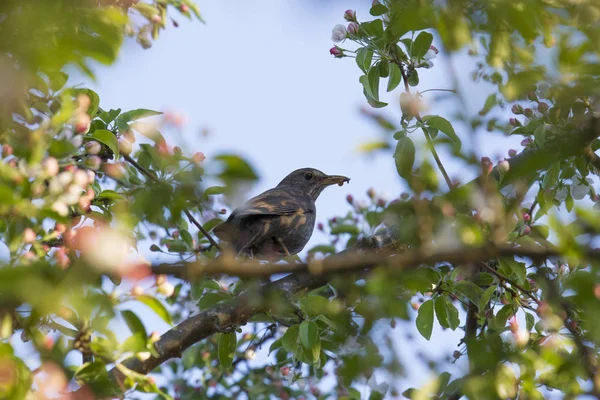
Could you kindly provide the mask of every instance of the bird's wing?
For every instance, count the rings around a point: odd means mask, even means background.
[[[267,191],[251,199],[246,203],[234,211],[235,216],[245,218],[243,217],[263,215],[269,216],[284,216],[295,215],[313,212],[312,207],[306,207],[310,204],[303,205],[297,194],[288,190],[284,190],[279,188],[275,188]]]
[[[251,199],[232,213],[228,219],[214,228],[213,233],[222,240],[229,241],[239,234],[233,221],[237,219],[239,220],[262,216],[286,216],[299,215],[314,212],[313,207],[308,207],[310,203],[303,207],[302,202],[297,201],[301,195],[292,191],[279,188],[273,188]]]

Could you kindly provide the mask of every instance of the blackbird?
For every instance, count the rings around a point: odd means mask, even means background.
[[[275,187],[251,199],[246,203],[234,210],[227,220],[215,227],[214,234],[220,239],[230,244],[237,255],[243,255],[253,258],[269,259],[297,254],[302,250],[309,240],[313,232],[316,218],[316,210],[315,201],[323,190],[328,186],[335,184],[342,186],[344,182],[350,182],[349,178],[344,176],[328,175],[314,168],[303,168],[294,171],[287,176]]]

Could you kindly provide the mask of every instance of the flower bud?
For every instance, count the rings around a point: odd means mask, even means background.
[[[168,282],[166,282],[162,284],[157,289],[159,293],[164,295],[167,297],[169,297],[173,295],[175,289],[174,285]]]
[[[357,35],[359,31],[359,27],[358,23],[354,22],[352,22],[348,24],[347,28],[347,32],[351,35]]]
[[[7,157],[13,154],[14,151],[12,146],[8,145],[9,144],[5,144],[3,145],[2,146],[2,157]]]
[[[160,250],[159,246],[155,244],[152,244],[150,247],[150,251],[153,252],[159,252]]]
[[[514,118],[510,118],[509,120],[509,124],[514,127],[518,127],[522,125],[518,119]]]
[[[528,100],[537,102],[538,100],[538,98],[535,92],[533,91],[529,91],[527,95]]]
[[[549,106],[548,104],[544,102],[540,102],[538,105],[538,111],[543,114],[547,112],[549,108]]]
[[[126,155],[130,155],[132,151],[132,143],[124,138],[120,138],[118,141],[119,150],[122,154]]]
[[[280,368],[280,371],[283,376],[287,376],[289,374],[290,370],[291,369],[287,366],[285,366]]]
[[[100,167],[102,162],[101,158],[95,155],[93,155],[88,157],[85,161],[85,165],[89,168],[93,170],[98,170]]]
[[[523,230],[523,235],[525,236],[530,234],[531,232],[531,227],[528,225],[526,225]]]
[[[508,152],[509,157],[513,157],[516,156],[517,152],[515,149],[510,149]]]
[[[149,337],[149,342],[151,343],[155,343],[159,341],[160,339],[160,334],[158,333],[159,332],[153,331]]]
[[[498,163],[498,168],[501,172],[505,173],[509,171],[510,167],[509,161],[503,160]]]
[[[167,282],[167,278],[166,275],[162,274],[158,274],[160,275],[156,275],[155,280],[156,287],[157,286],[159,286]]]
[[[156,24],[160,24],[162,21],[162,19],[160,15],[154,14],[150,19],[152,23]]]
[[[135,143],[135,141],[136,141],[134,132],[130,129],[126,129],[122,134],[122,137],[131,143]]]
[[[62,216],[67,216],[69,212],[69,209],[67,205],[63,202],[59,201],[55,201],[52,205],[52,210]]]
[[[530,108],[525,108],[524,113],[525,116],[529,118],[532,118],[534,115],[533,110]]]
[[[376,202],[377,206],[381,207],[385,207],[386,203],[386,201],[384,199],[380,198],[376,200],[378,201]]]
[[[96,175],[94,171],[90,170],[87,170],[86,173],[88,178],[88,182],[89,184],[93,184],[95,180]]]
[[[347,202],[352,205],[354,202],[353,196],[350,194],[348,194],[346,198]]]
[[[534,143],[533,142],[530,138],[529,138],[527,138],[521,141],[521,145],[526,147]]]
[[[83,143],[83,137],[80,135],[75,135],[70,139],[70,143],[74,146],[72,147],[79,148]]]
[[[135,285],[131,290],[131,295],[135,297],[140,296],[144,294],[144,290],[141,286],[137,285]]]
[[[42,162],[42,166],[44,174],[49,177],[52,177],[58,174],[59,170],[59,165],[57,159],[53,157],[48,157]]]
[[[36,239],[37,236],[35,232],[30,228],[26,228],[23,232],[23,242],[26,243],[33,243]]]
[[[523,213],[523,219],[525,222],[529,222],[531,219],[531,217],[529,213]]]
[[[82,113],[78,113],[75,119],[74,128],[75,128],[75,132],[79,134],[84,134],[88,132],[90,128],[91,123],[91,119],[89,115],[84,112],[80,112]]]
[[[123,167],[121,163],[113,163],[111,164],[107,163],[103,165],[103,171],[109,176],[113,178],[119,179],[123,177],[125,173]]]
[[[324,225],[322,223],[318,223],[317,228],[319,229],[317,230],[324,231]]]
[[[374,199],[376,194],[374,188],[373,189],[372,187],[368,189],[366,195],[367,193],[367,195],[370,199]]]
[[[179,8],[182,13],[188,13],[189,11],[189,6],[188,6],[185,4],[181,4],[181,6]]]
[[[182,147],[177,146],[173,147],[173,152],[178,155],[182,154],[182,149],[180,148]]]
[[[89,180],[87,172],[81,169],[79,169],[74,172],[73,179],[73,183],[77,185],[77,186],[84,187],[88,185],[89,184]]]
[[[346,21],[352,22],[356,22],[356,11],[349,9],[345,11],[344,16],[343,16]]]
[[[334,56],[336,58],[340,58],[344,57],[343,51],[339,48],[336,45],[329,50],[330,54]]]
[[[516,115],[520,115],[523,114],[523,110],[524,111],[522,106],[517,104],[514,104],[511,108],[512,113]]]
[[[100,143],[94,140],[86,143],[85,147],[86,153],[91,155],[95,155],[99,154],[102,149],[102,147]]]
[[[206,157],[203,152],[196,152],[193,156],[193,160],[197,165],[206,159]]]

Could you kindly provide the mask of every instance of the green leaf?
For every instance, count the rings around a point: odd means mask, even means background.
[[[311,294],[300,299],[300,309],[310,317],[315,317],[320,315],[325,314],[329,307],[329,300],[322,296]]]
[[[400,69],[398,65],[394,63],[391,63],[390,66],[388,82],[387,88],[387,92],[389,92],[393,90],[400,84],[402,77]]]
[[[433,128],[437,129],[447,135],[454,143],[459,150],[461,146],[461,141],[456,134],[454,129],[452,125],[449,121],[442,117],[435,115],[425,116],[422,118],[426,125]]]
[[[372,16],[379,16],[384,14],[388,12],[389,11],[387,7],[384,5],[380,3],[375,3],[371,8],[369,12]]]
[[[112,190],[104,190],[95,196],[94,201],[95,202],[97,202],[107,200],[119,200],[124,199],[122,195]]]
[[[527,279],[526,276],[527,272],[524,263],[517,262],[513,258],[505,257],[503,258],[499,258],[498,261],[500,265],[504,270],[512,272],[517,278],[518,283],[524,284]]]
[[[456,283],[454,288],[466,297],[472,302],[478,306],[480,297],[484,290],[472,282],[463,280]]]
[[[449,326],[447,311],[446,304],[444,301],[444,296],[439,296],[434,299],[434,305],[435,313],[437,317],[439,324],[444,328],[448,328]]]
[[[481,296],[479,304],[479,309],[484,309],[487,304],[488,304],[490,300],[492,295],[494,294],[497,289],[497,285],[492,285],[484,291],[484,292]]]
[[[237,345],[237,337],[235,332],[231,332],[229,333],[223,333],[219,334],[218,345],[218,357],[219,361],[223,368],[227,369],[231,367],[234,358]]]
[[[378,69],[376,65],[373,65],[369,70],[367,74],[367,78],[369,86],[370,91],[369,93],[374,100],[379,100],[379,83],[380,77]]]
[[[550,166],[545,175],[542,182],[542,187],[544,190],[553,188],[557,184],[560,172],[560,162],[556,162]]]
[[[299,329],[299,334],[300,342],[303,347],[310,350],[313,346],[316,341],[319,337],[319,332],[317,324],[314,321],[306,320],[300,324]]]
[[[319,253],[319,252],[323,254],[332,254],[336,252],[336,250],[335,246],[331,245],[318,245],[308,250],[309,255],[310,254]]]
[[[136,109],[125,112],[121,114],[117,117],[115,122],[120,133],[129,128],[129,122],[135,121],[152,116],[159,115],[163,113],[147,109]]]
[[[376,19],[374,20],[369,22],[365,22],[359,25],[366,32],[369,37],[373,37],[380,38],[383,36],[384,30],[383,25],[383,21],[380,19]]]
[[[411,55],[413,59],[422,59],[430,48],[433,40],[433,35],[427,32],[423,31],[417,37],[414,41],[412,47],[412,53]]]
[[[535,324],[535,319],[533,315],[534,314],[526,313],[525,312],[526,322],[526,329],[530,332],[533,328]]]
[[[207,293],[203,295],[200,299],[198,303],[198,307],[202,310],[207,309],[220,302],[230,299],[231,295],[226,293],[220,292],[214,293]]]
[[[413,87],[417,86],[419,84],[419,80],[418,71],[416,70],[412,70],[410,73],[410,74],[407,79],[408,84]]]
[[[342,225],[337,225],[332,227],[330,232],[334,235],[346,233],[353,235],[357,235],[360,233],[360,229],[356,225],[346,224],[340,224]]]
[[[285,350],[291,353],[295,353],[298,346],[299,330],[299,325],[294,325],[289,327],[286,331],[282,337],[282,345]]]
[[[216,195],[225,193],[227,188],[224,186],[214,186],[207,188],[204,192],[204,196]]]
[[[420,306],[418,310],[418,314],[416,320],[416,326],[421,335],[428,340],[431,338],[432,331],[433,327],[434,315],[434,305],[433,300],[427,300]]]
[[[378,69],[380,78],[387,78],[389,75],[390,62],[383,60],[385,61],[380,61],[376,64]]]
[[[358,49],[356,55],[356,62],[359,68],[366,74],[370,68],[373,56],[373,52],[370,48],[366,47],[361,47],[363,48]]]
[[[492,93],[487,97],[483,107],[481,111],[480,109],[479,115],[485,116],[498,102],[496,93]]]
[[[119,148],[118,141],[115,135],[111,132],[107,130],[97,130],[91,135],[94,139],[106,145],[114,154],[117,159],[119,156]]]
[[[442,327],[447,328],[454,330],[457,328],[460,322],[459,319],[459,315],[458,311],[454,305],[444,296],[438,296],[434,302],[435,313],[437,317],[438,321]]]
[[[61,89],[66,83],[68,79],[68,75],[66,73],[59,71],[60,72],[47,73],[47,74],[49,78],[49,85],[52,90],[56,92],[57,91]]]
[[[460,322],[458,309],[455,307],[453,303],[446,298],[445,297],[445,301],[448,314],[448,320],[450,329],[455,330],[459,326]]]
[[[132,335],[128,338],[125,341],[121,346],[123,351],[128,351],[137,352],[142,350],[146,347],[147,341],[147,336],[145,328],[143,324],[137,315],[133,312],[129,310],[122,310],[121,314],[129,328],[132,333]]]
[[[136,300],[137,300],[146,305],[150,308],[162,319],[171,326],[173,324],[172,320],[171,315],[161,301],[154,297],[146,295],[136,296]]]
[[[416,150],[413,141],[407,136],[399,138],[394,155],[396,168],[399,175],[403,178],[408,179],[412,175],[412,171],[415,159]]]

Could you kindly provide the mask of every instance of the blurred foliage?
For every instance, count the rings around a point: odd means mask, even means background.
[[[251,279],[194,277],[190,282],[153,274],[150,264],[142,255],[147,250],[182,261],[210,262],[218,252],[205,235],[222,220],[221,198],[258,179],[252,165],[238,155],[222,154],[206,160],[201,152],[190,155],[168,143],[164,129],[181,126],[181,117],[146,109],[106,109],[94,90],[70,87],[68,72],[77,67],[92,79],[94,63],[113,64],[126,37],[134,37],[144,49],[178,16],[201,18],[197,6],[186,0],[8,1],[0,4],[0,239],[9,255],[0,269],[0,398],[51,397],[77,387],[77,398],[124,396],[136,391],[156,394],[160,398],[361,398],[380,399],[387,395],[414,398],[545,398],[551,390],[568,399],[585,394],[600,397],[600,379],[596,373],[600,332],[600,282],[594,250],[600,230],[599,198],[594,187],[599,169],[597,115],[600,5],[595,1],[471,0],[444,2],[413,0],[374,2],[366,19],[349,9],[343,16],[349,24],[335,26],[332,38],[338,44],[329,51],[337,58],[355,57],[364,96],[372,109],[391,108],[390,115],[368,109],[363,113],[381,127],[382,137],[361,145],[363,152],[389,157],[407,191],[393,200],[371,188],[364,198],[347,197],[347,211],[316,226],[328,240],[307,250],[308,263],[376,237],[382,228],[394,230],[398,248],[424,256],[454,253],[453,260],[408,266],[383,265],[367,270],[360,268],[333,276],[327,286],[298,296],[274,295],[266,299],[270,312],[255,314],[246,327],[223,331],[193,345],[181,343],[182,355],[146,375],[127,367],[133,359],[142,363],[157,355],[158,333],[152,332],[135,310],[141,305],[171,326],[233,299],[258,283]],[[472,79],[492,84],[494,89],[476,115],[468,115],[460,87],[444,88],[462,109],[458,116],[426,115],[418,73],[431,67],[439,52],[468,54],[473,63]],[[444,359],[419,358],[437,377],[418,389],[400,379],[408,370],[399,357],[398,328],[413,325],[424,339],[431,340],[437,328],[465,333],[453,354]],[[496,163],[480,155],[469,139],[487,132],[523,136],[522,147]],[[480,177],[467,186],[451,181],[445,167],[448,158],[465,171]],[[498,256],[472,261],[473,251],[498,247],[506,250]],[[385,104],[379,97],[384,80],[387,92],[399,93],[397,104]],[[515,257],[516,252],[536,249],[536,257]],[[471,136],[454,128],[460,121]],[[117,385],[115,370],[124,378]]]

